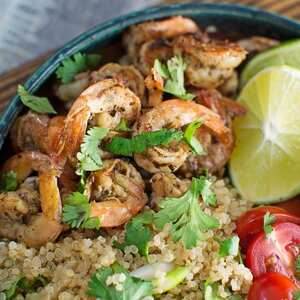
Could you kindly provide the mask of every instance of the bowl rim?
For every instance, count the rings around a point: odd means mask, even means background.
[[[259,8],[246,6],[241,4],[211,3],[185,3],[181,4],[169,4],[156,6],[152,6],[119,16],[101,23],[82,33],[65,44],[61,47],[38,68],[24,83],[24,87],[30,92],[34,93],[55,71],[62,60],[73,55],[78,52],[84,51],[94,43],[100,42],[119,33],[129,26],[141,22],[149,20],[162,18],[174,15],[181,15],[192,16],[200,13],[205,14],[209,14],[217,16],[226,14],[232,17],[237,17],[247,19],[254,19],[270,23],[296,32],[298,31],[300,37],[300,22],[278,14],[277,13],[265,11]],[[0,116],[0,150],[1,148],[14,119],[15,119],[23,107],[18,95],[15,95],[6,106]]]

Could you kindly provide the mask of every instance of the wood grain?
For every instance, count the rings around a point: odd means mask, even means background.
[[[10,71],[0,76],[0,113],[8,102],[14,95],[16,91],[17,85],[24,82],[46,59],[54,51],[51,51]],[[225,0],[224,3],[236,3],[253,6],[283,14],[293,18],[300,19],[300,0]],[[165,3],[175,3],[188,2],[190,1],[174,0],[164,0]],[[220,3],[220,0],[208,0],[204,1],[198,0],[198,2],[215,3]]]

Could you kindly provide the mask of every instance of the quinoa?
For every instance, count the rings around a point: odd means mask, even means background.
[[[235,221],[241,214],[249,209],[252,205],[245,199],[241,199],[236,190],[230,186],[227,179],[216,180],[213,186],[217,199],[217,206],[213,208],[206,208],[205,212],[218,218],[221,225],[220,229],[207,231],[207,240],[199,242],[197,246],[189,250],[185,249],[182,244],[173,242],[169,235],[170,228],[167,223],[162,232],[155,232],[149,247],[149,254],[148,261],[138,253],[138,249],[134,246],[125,247],[124,252],[113,247],[112,244],[114,240],[122,241],[124,237],[124,229],[114,229],[100,236],[91,238],[84,232],[71,232],[69,236],[62,238],[57,243],[48,243],[38,249],[27,247],[23,244],[12,241],[0,241],[0,291],[6,290],[17,277],[24,276],[30,280],[40,275],[46,277],[49,282],[45,287],[39,288],[36,292],[27,294],[26,296],[18,295],[16,299],[37,300],[43,299],[48,300],[52,299],[65,300],[95,299],[86,295],[86,291],[89,279],[97,269],[117,262],[130,271],[148,263],[163,262],[172,262],[178,265],[188,266],[190,271],[184,282],[171,290],[167,293],[153,297],[146,297],[145,300],[158,299],[172,300],[177,299],[189,300],[204,299],[203,292],[203,284],[208,278],[210,282],[219,282],[219,294],[225,298],[230,296],[229,290],[241,294],[246,295],[252,282],[252,273],[236,258],[231,256],[223,257],[218,256],[219,246],[218,241],[234,234],[235,228]],[[121,273],[112,276],[107,279],[108,283],[121,290],[125,275]],[[157,274],[157,278],[163,278],[162,274]]]

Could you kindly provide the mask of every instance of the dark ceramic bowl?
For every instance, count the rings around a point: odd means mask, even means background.
[[[107,47],[108,44],[114,43],[119,40],[121,32],[130,25],[153,19],[162,18],[173,15],[181,15],[190,17],[199,22],[200,26],[214,25],[218,27],[220,31],[236,33],[240,36],[261,35],[275,38],[283,40],[300,37],[300,23],[284,17],[257,9],[238,5],[214,4],[179,4],[177,5],[172,5],[149,8],[123,16],[114,19],[99,25],[82,34],[68,43],[42,65],[25,83],[25,87],[31,92],[37,92],[54,73],[62,60],[78,52],[93,52],[93,50]],[[10,126],[23,107],[18,96],[15,96],[6,108],[0,119],[0,148],[2,146]]]

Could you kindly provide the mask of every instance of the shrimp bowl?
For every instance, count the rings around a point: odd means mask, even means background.
[[[236,5],[182,4],[149,8],[101,24],[71,41],[40,67],[24,85],[19,85],[17,94],[8,105],[0,120],[0,299],[58,299],[147,300],[162,299],[209,300],[229,299],[270,300],[299,299],[300,239],[299,185],[298,158],[300,124],[298,109],[300,74],[297,57],[300,53],[300,23],[259,10]]]

